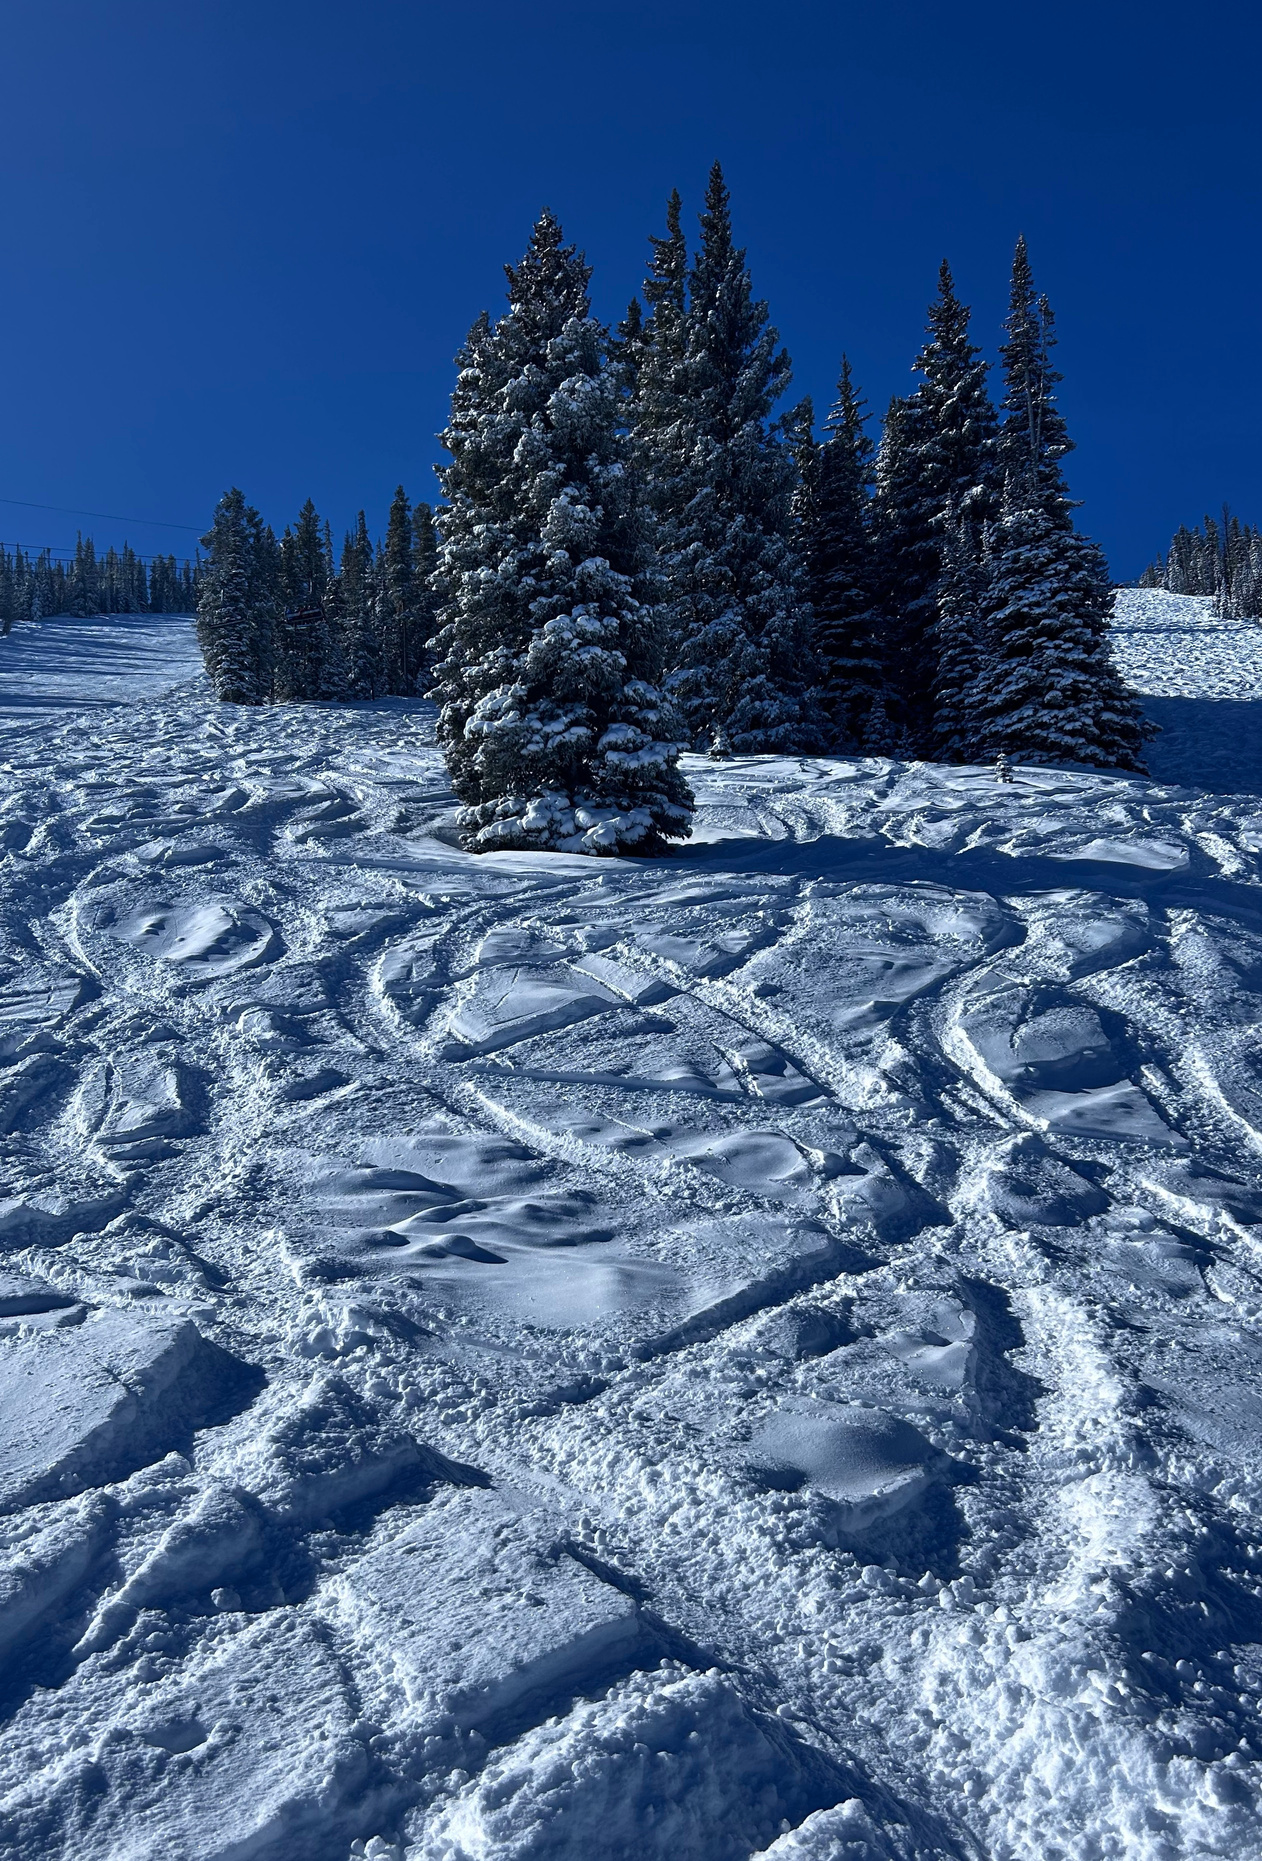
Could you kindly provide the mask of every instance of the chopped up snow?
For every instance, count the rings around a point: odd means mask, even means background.
[[[1160,1861],[1262,1855],[1262,752],[1254,719],[1262,628],[1218,622],[1201,601],[1130,592],[1120,601],[1119,656],[1169,730],[1152,747],[1153,780],[1016,765],[1011,784],[983,769],[838,759],[690,760],[700,806],[695,842],[667,861],[462,854],[427,706],[230,708],[211,702],[186,620],[50,621],[0,640],[0,1156],[0,1817],[14,1861],[590,1861]]]

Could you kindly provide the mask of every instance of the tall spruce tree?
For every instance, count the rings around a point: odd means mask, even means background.
[[[413,597],[416,631],[418,669],[413,682],[413,691],[424,692],[429,685],[438,603],[437,583],[438,537],[433,510],[426,501],[417,501],[412,514]]]
[[[934,632],[935,668],[933,695],[934,754],[942,761],[968,762],[985,753],[985,728],[977,706],[977,683],[986,655],[987,582],[984,529],[980,539],[974,522],[951,507],[946,512],[936,599],[938,614]]]
[[[691,742],[704,748],[718,736],[740,753],[811,750],[824,742],[823,719],[814,696],[804,571],[793,533],[794,467],[783,432],[770,424],[770,412],[790,379],[790,363],[763,303],[754,299],[744,252],[733,243],[728,192],[716,163],[707,190],[700,247],[688,271],[677,195],[671,195],[665,239],[655,239],[651,273],[644,290],[652,312],[637,340],[638,366],[633,408],[638,458],[657,523],[658,566],[666,583],[674,669],[669,688],[684,712]]]
[[[279,592],[282,617],[278,623],[274,661],[274,697],[279,701],[298,701],[320,697],[329,636],[323,602],[332,574],[326,531],[310,498],[303,506],[293,527],[287,527],[279,545]]]
[[[657,616],[647,604],[647,563],[620,431],[619,382],[609,358],[607,332],[589,315],[587,266],[546,211],[519,266],[507,268],[510,308],[493,327],[485,314],[474,326],[461,355],[445,443],[452,462],[439,474],[448,503],[442,519],[438,574],[444,592],[434,692],[441,705],[439,735],[460,800],[463,843],[475,850],[522,847],[597,853],[653,853],[688,834],[691,797],[678,767],[678,724],[660,692],[661,646]]]
[[[354,530],[346,534],[341,557],[339,578],[344,633],[347,692],[352,699],[371,700],[384,690],[383,659],[379,629],[379,600],[373,543],[368,531],[365,514],[361,509]]]
[[[198,609],[197,630],[206,669],[219,700],[245,705],[265,702],[270,694],[270,647],[275,569],[275,541],[238,488],[231,489],[219,502],[210,531],[201,539],[208,552]]]
[[[379,597],[381,646],[385,689],[396,696],[414,693],[421,662],[421,643],[417,612],[412,511],[403,487],[398,486],[390,508],[383,554]]]
[[[979,550],[982,526],[998,505],[997,419],[986,384],[987,365],[969,338],[970,311],[957,297],[948,263],[940,266],[937,298],[928,311],[927,339],[913,366],[925,379],[913,395],[892,404],[878,461],[875,515],[886,629],[883,650],[890,678],[898,692],[903,720],[921,750],[935,748],[934,692],[937,655],[938,591],[949,524],[956,532],[954,551],[970,532]]]
[[[1020,239],[1014,257],[1010,306],[1002,352],[1006,387],[1000,449],[1005,471],[1004,508],[987,534],[982,622],[986,651],[974,692],[987,750],[1034,762],[1074,761],[1109,767],[1142,768],[1140,754],[1145,738],[1153,734],[1134,695],[1123,683],[1110,655],[1109,628],[1114,596],[1105,560],[1097,545],[1075,531],[1070,500],[1060,461],[1072,448],[1054,392],[1060,377],[1050,362],[1056,332],[1048,301],[1035,292],[1025,241]]]
[[[1005,379],[1000,455],[1004,476],[1014,495],[1032,507],[1037,505],[1070,526],[1072,507],[1060,462],[1073,448],[1054,390],[1062,378],[1052,365],[1051,353],[1056,343],[1054,319],[1047,297],[1036,292],[1024,236],[1019,236],[1015,250],[1011,277],[1009,315],[1005,321],[1006,338],[1000,349]]]
[[[869,521],[873,447],[865,431],[864,405],[855,388],[848,359],[843,356],[836,401],[824,426],[826,436],[816,455],[812,519],[808,547],[809,591],[814,617],[814,649],[822,670],[821,694],[839,747],[885,754],[890,746],[885,704],[885,682],[877,643],[881,625],[877,602],[876,571]]]

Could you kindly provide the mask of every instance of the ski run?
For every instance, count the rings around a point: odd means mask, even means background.
[[[241,708],[214,702],[188,622],[157,614],[29,623],[0,642],[0,1132],[0,1849],[25,1861],[1065,1861],[1257,1857],[1262,1644],[1262,783],[1256,726],[1262,630],[1215,618],[1210,601],[1156,591],[1122,595],[1114,639],[1120,667],[1164,730],[1144,776],[878,760],[684,757],[698,806],[693,840],[666,859],[461,851],[432,708],[418,701]]]

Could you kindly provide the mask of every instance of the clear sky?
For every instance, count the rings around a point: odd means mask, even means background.
[[[939,260],[949,256],[979,339],[993,355],[1018,231],[1058,315],[1073,487],[1119,578],[1132,578],[1180,523],[1223,503],[1262,523],[1258,78],[1259,8],[1078,0],[1020,7],[991,0],[636,0],[477,0],[12,0],[4,10],[3,232],[0,236],[0,496],[203,526],[220,491],[235,481],[279,528],[309,493],[339,532],[362,504],[379,529],[395,482],[429,498],[455,351],[478,310],[503,305],[502,262],[518,257],[544,203],[593,261],[595,308],[612,320],[637,288],[669,187],[679,185],[692,228],[711,161],[724,162],[739,237],[795,364],[795,389],[826,407],[844,347],[875,410],[907,386]],[[102,541],[182,551],[194,534],[0,504],[0,538],[64,546],[80,524]]]

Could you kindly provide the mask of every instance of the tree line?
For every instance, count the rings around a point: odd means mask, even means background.
[[[120,553],[112,546],[98,556],[92,537],[79,536],[72,560],[54,559],[51,550],[33,551],[0,544],[0,634],[8,633],[15,623],[38,620],[47,615],[70,614],[80,617],[125,613],[194,613],[200,594],[200,568],[197,561],[178,562],[174,555],[141,558],[126,541]]]
[[[508,311],[477,320],[458,357],[432,557],[412,572],[427,596],[416,670],[440,709],[438,728],[472,847],[544,846],[650,853],[687,834],[691,799],[677,760],[688,747],[718,756],[839,751],[971,761],[997,756],[1138,769],[1147,726],[1109,656],[1112,585],[1101,550],[1077,531],[1061,462],[1072,447],[1056,397],[1054,317],[1018,241],[1001,353],[1003,397],[995,407],[984,362],[944,262],[912,393],[893,399],[874,446],[860,392],[843,357],[836,400],[817,435],[810,400],[777,417],[791,365],[732,235],[729,195],[716,164],[691,254],[674,193],[642,293],[615,330],[590,315],[589,266],[546,211],[519,266],[508,266]],[[269,560],[265,531],[236,491],[217,513],[200,624],[217,690],[250,702],[279,692],[268,672],[279,615],[256,565]],[[348,650],[334,627],[311,652],[303,695],[325,696],[313,669],[326,650],[341,680]],[[315,630],[330,603],[303,599]]]
[[[401,486],[391,504],[384,543],[373,543],[362,510],[335,560],[331,530],[309,499],[279,540],[237,488],[224,495],[204,542],[209,553],[207,575],[198,610],[198,632],[207,669],[220,699],[243,704],[313,700],[344,702],[418,693],[434,628],[434,570],[437,542],[432,509],[422,501],[413,508]]]
[[[1232,618],[1262,618],[1262,531],[1241,522],[1224,505],[1221,526],[1208,514],[1197,528],[1180,527],[1173,538],[1169,552],[1150,565],[1139,578],[1141,587],[1162,588],[1175,593],[1213,597],[1218,613]]]

